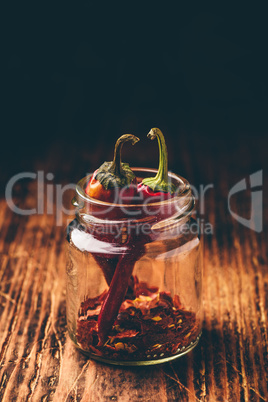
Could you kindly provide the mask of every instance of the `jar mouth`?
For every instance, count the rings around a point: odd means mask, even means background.
[[[194,199],[189,182],[184,178],[174,173],[169,172],[168,175],[170,181],[175,185],[176,191],[175,196],[168,199],[154,202],[147,201],[138,203],[125,204],[121,203],[114,203],[98,200],[91,197],[85,193],[85,189],[93,173],[90,174],[81,179],[77,184],[76,189],[76,195],[72,201],[74,206],[82,210],[93,211],[96,219],[96,210],[100,216],[103,219],[105,213],[109,214],[111,210],[116,211],[124,211],[124,214],[120,213],[119,215],[115,214],[119,219],[128,217],[128,215],[133,218],[135,214],[134,211],[140,211],[144,208],[148,211],[153,211],[161,210],[170,211],[170,217],[176,217],[188,215],[192,210],[194,206]],[[132,170],[140,181],[146,177],[156,176],[157,170],[152,168],[145,168],[133,167]],[[146,216],[145,212],[142,216]]]
[[[185,196],[185,200],[189,195],[191,198],[191,189],[188,181],[184,178],[171,172],[168,172],[169,179],[172,181],[179,190],[174,197],[165,200],[154,202],[150,202],[146,204],[149,206],[168,205],[168,204],[176,202],[176,200],[180,200]],[[129,208],[138,207],[143,205],[142,203],[138,204],[126,204],[114,203],[98,200],[89,196],[85,192],[85,188],[91,178],[93,173],[91,173],[83,178],[77,183],[76,190],[77,195],[84,201],[89,202],[93,204],[105,206],[109,207],[114,206],[114,207]],[[156,175],[157,170],[152,168],[138,168],[134,167],[130,169],[135,173],[137,177],[139,173],[148,174],[142,178],[149,176],[149,174]]]

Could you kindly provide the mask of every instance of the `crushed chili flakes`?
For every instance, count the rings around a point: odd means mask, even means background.
[[[144,282],[140,282],[134,276],[131,288],[126,295],[127,299],[122,303],[119,312],[106,342],[103,346],[98,346],[98,316],[103,302],[107,293],[107,290],[97,297],[87,299],[81,303],[77,324],[77,330],[76,337],[78,345],[84,350],[98,355],[116,360],[144,360],[168,357],[174,354],[178,353],[178,349],[189,346],[191,342],[195,342],[200,330],[200,323],[195,313],[184,309],[177,294],[172,298],[169,292],[160,292],[157,287],[150,287]]]

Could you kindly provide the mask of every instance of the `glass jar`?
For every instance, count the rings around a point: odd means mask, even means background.
[[[67,227],[67,322],[69,335],[77,347],[92,358],[112,364],[123,365],[150,365],[170,361],[187,353],[197,345],[201,333],[202,315],[202,264],[200,240],[198,226],[194,216],[194,200],[189,183],[182,177],[169,173],[169,177],[178,189],[176,196],[168,200],[141,204],[137,203],[117,205],[104,202],[88,197],[84,191],[91,176],[85,177],[78,183],[73,203],[76,207],[76,218]],[[139,181],[156,173],[155,169],[132,168]]]

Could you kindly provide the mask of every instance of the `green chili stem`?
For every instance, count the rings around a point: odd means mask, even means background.
[[[157,137],[159,149],[159,165],[157,174],[155,177],[155,182],[160,185],[164,180],[165,184],[168,180],[168,166],[167,149],[165,141],[163,134],[160,129],[154,128],[156,129],[149,130],[151,131],[147,134],[148,138],[153,139]]]
[[[153,139],[157,138],[158,142],[159,150],[159,164],[158,171],[155,177],[151,178],[147,178],[143,180],[143,184],[148,186],[154,191],[160,191],[174,193],[174,185],[169,181],[168,176],[168,156],[167,149],[165,141],[164,136],[160,129],[156,128],[152,128],[148,134],[148,138]]]

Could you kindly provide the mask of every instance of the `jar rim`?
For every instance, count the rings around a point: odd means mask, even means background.
[[[169,177],[173,182],[177,184],[178,192],[174,197],[165,200],[154,202],[146,202],[138,204],[119,204],[107,202],[95,199],[89,196],[85,193],[85,189],[92,175],[90,174],[81,179],[77,184],[76,189],[76,195],[71,202],[77,209],[78,216],[84,221],[98,221],[107,224],[108,220],[110,224],[127,220],[134,222],[146,222],[156,215],[158,221],[167,222],[175,219],[179,221],[190,215],[195,205],[194,199],[189,182],[184,178],[174,173],[169,172]],[[151,168],[139,168],[133,167],[132,169],[137,175],[141,179],[141,174],[146,175],[156,174],[158,170]]]
[[[168,174],[169,178],[181,184],[177,187],[181,190],[173,197],[165,200],[154,202],[150,202],[146,204],[148,207],[153,206],[162,206],[171,204],[179,200],[181,201],[184,197],[185,200],[193,198],[192,193],[189,182],[184,178],[174,173],[169,171]],[[126,209],[136,207],[134,208],[142,207],[144,204],[125,204],[113,203],[95,199],[96,198],[91,197],[85,193],[84,189],[89,181],[93,174],[94,173],[90,173],[90,174],[80,179],[76,186],[76,192],[83,201],[97,205],[101,206],[114,207],[118,207]],[[137,172],[142,172],[156,174],[158,170],[153,168],[148,168],[132,167],[132,171]]]

